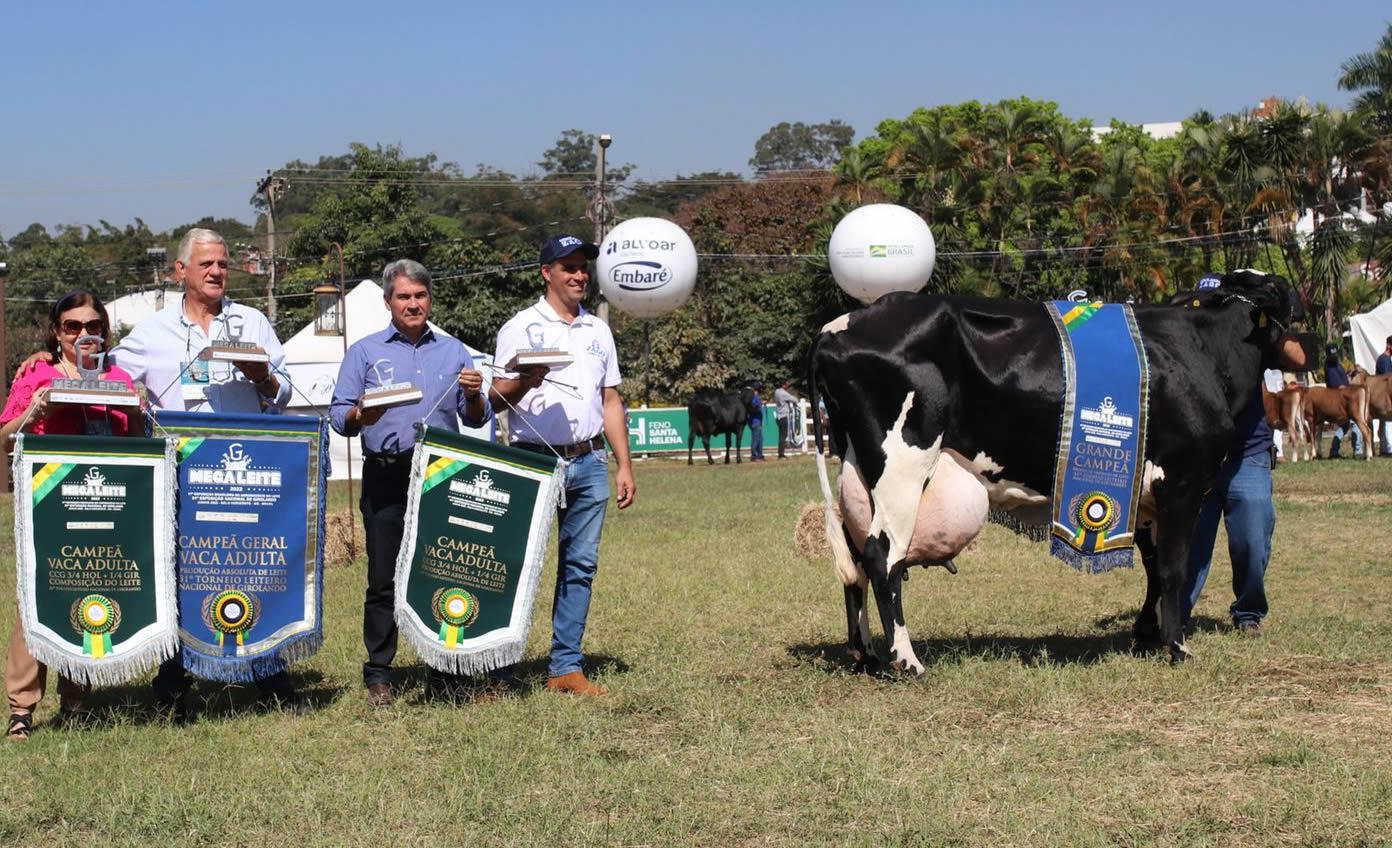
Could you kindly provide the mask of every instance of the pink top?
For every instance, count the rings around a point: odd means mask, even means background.
[[[31,428],[33,433],[80,435],[109,432],[113,435],[130,435],[130,417],[126,408],[95,405],[85,406],[62,404],[50,406],[50,413]],[[56,366],[42,360],[27,374],[16,380],[11,387],[8,401],[0,418],[0,425],[25,415],[35,393],[40,389],[48,386],[56,379],[62,379],[68,376]],[[113,366],[103,373],[101,379],[121,382],[134,391],[132,377],[118,367]]]

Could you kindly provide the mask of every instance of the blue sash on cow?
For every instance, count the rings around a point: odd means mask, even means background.
[[[1062,350],[1065,392],[1052,499],[1051,554],[1076,568],[1094,573],[1132,564],[1135,513],[1140,493],[1148,407],[1149,369],[1131,306],[1055,301],[1045,306],[1058,332]]]
[[[178,556],[180,631],[184,667],[197,677],[238,683],[263,678],[317,651],[322,641],[322,573],[324,514],[328,472],[328,434],[324,419],[313,417],[160,411],[155,415],[158,429],[177,438],[179,467]]]

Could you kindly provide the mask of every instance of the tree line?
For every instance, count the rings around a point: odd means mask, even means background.
[[[1170,139],[1115,121],[1100,130],[1045,101],[1021,98],[920,108],[882,123],[855,145],[853,128],[840,121],[777,124],[755,142],[750,175],[707,171],[654,181],[634,180],[635,165],[606,162],[606,204],[595,193],[596,136],[579,129],[566,129],[537,162],[537,175],[522,177],[480,164],[471,172],[431,155],[411,156],[398,146],[352,144],[347,152],[275,169],[288,186],[274,207],[277,236],[277,330],[284,339],[312,319],[312,287],[339,279],[338,244],[349,286],[400,257],[417,258],[437,274],[434,320],[450,332],[486,351],[505,318],[541,294],[535,249],[547,235],[564,230],[591,237],[597,212],[611,223],[646,214],[672,218],[689,232],[702,259],[692,300],[667,318],[644,323],[613,312],[612,322],[626,371],[624,393],[632,402],[681,403],[697,388],[800,377],[805,350],[822,323],[855,306],[831,281],[824,250],[834,223],[858,205],[888,201],[914,209],[930,224],[939,256],[928,291],[1042,300],[1082,289],[1101,299],[1157,302],[1185,288],[1205,272],[1248,267],[1284,274],[1310,305],[1312,330],[1336,339],[1345,317],[1387,297],[1392,232],[1385,209],[1392,200],[1392,38],[1391,25],[1373,50],[1352,56],[1340,69],[1339,85],[1355,95],[1350,110],[1270,98],[1260,108],[1222,116],[1197,109]],[[28,229],[0,243],[0,259],[12,267],[8,289],[9,361],[31,349],[47,301],[80,284],[112,297],[144,286],[162,270],[151,267],[145,249],[159,243],[172,252],[188,226],[210,226],[223,232],[236,252],[265,244],[265,195],[251,197],[257,224],[208,219],[156,234],[143,224]],[[265,278],[237,270],[228,285],[231,296],[265,309]]]

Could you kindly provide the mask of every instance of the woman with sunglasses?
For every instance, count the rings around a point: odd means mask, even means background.
[[[143,435],[145,422],[138,408],[51,404],[48,400],[49,387],[55,379],[80,378],[79,363],[89,371],[101,366],[103,380],[118,381],[133,389],[131,377],[116,366],[107,367],[98,355],[106,350],[110,333],[109,317],[100,298],[90,291],[76,290],[62,297],[50,310],[47,345],[48,361],[42,361],[12,384],[8,401],[0,417],[0,444],[8,455],[12,435],[17,433],[85,435]],[[17,616],[10,642],[4,679],[10,708],[7,736],[11,741],[24,741],[33,729],[33,713],[43,695],[48,670],[27,653],[21,622]],[[59,676],[60,722],[83,723],[89,716],[82,703],[91,688]],[[85,337],[98,337],[99,343]]]

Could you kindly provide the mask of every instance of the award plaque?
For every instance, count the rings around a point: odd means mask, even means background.
[[[409,383],[398,383],[379,386],[365,390],[360,404],[364,409],[380,407],[393,407],[416,404],[422,400],[424,396],[422,391]]]
[[[199,355],[200,360],[208,361],[270,363],[270,357],[263,347],[253,342],[241,341],[243,318],[238,315],[229,315],[226,320],[227,338],[213,340]]]
[[[551,349],[518,351],[505,365],[505,370],[509,372],[517,372],[524,368],[536,366],[544,366],[554,370],[567,367],[574,362],[574,357],[566,351]]]
[[[106,351],[101,351],[89,356],[97,363],[93,368],[83,367],[81,355],[76,367],[79,375],[77,379],[55,378],[50,385],[47,398],[50,403],[80,405],[125,406],[140,407],[140,397],[123,381],[103,380],[100,376],[105,369]],[[76,350],[81,351],[84,345],[90,343],[99,347],[102,342],[101,337],[88,335],[75,340]]]
[[[243,362],[270,363],[270,358],[265,349],[255,343],[235,341],[218,340],[213,342],[200,353],[198,359],[205,361]]]

